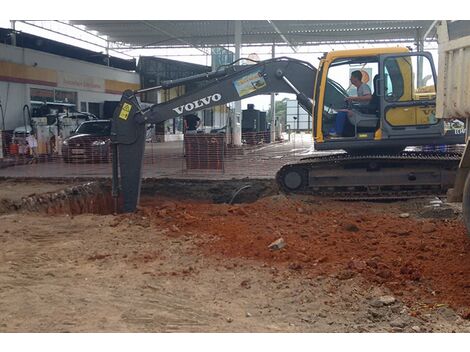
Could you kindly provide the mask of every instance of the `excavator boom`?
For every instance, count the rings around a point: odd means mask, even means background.
[[[308,112],[312,113],[312,101],[316,74],[317,70],[311,64],[295,59],[282,57],[259,62],[255,64],[240,66],[230,65],[216,71],[172,81],[163,82],[161,86],[150,89],[165,89],[191,82],[205,80],[210,81],[207,85],[198,90],[166,102],[155,104],[148,108],[142,109],[137,98],[138,93],[149,89],[135,92],[129,91],[124,92],[119,106],[114,113],[112,127],[112,136],[114,156],[113,161],[113,194],[117,197],[119,186],[123,196],[123,212],[131,212],[135,210],[139,199],[145,139],[146,124],[156,124],[183,115],[216,106],[262,94],[279,93],[291,93],[296,95],[299,102]],[[347,93],[329,80],[330,93],[327,98],[328,104],[341,105]]]

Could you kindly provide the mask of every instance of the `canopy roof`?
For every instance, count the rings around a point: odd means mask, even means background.
[[[430,20],[413,21],[401,20],[335,20],[331,21],[321,20],[250,20],[242,22],[242,42],[244,46],[253,45],[285,45],[293,47],[309,45],[330,44],[392,42],[414,42],[425,39],[430,40],[435,39],[434,21]],[[89,31],[97,31],[99,35],[106,35],[109,41],[130,48],[171,48],[194,47],[201,48],[235,44],[235,20],[140,20],[129,21],[95,20],[76,20],[69,22],[74,25],[84,25]]]

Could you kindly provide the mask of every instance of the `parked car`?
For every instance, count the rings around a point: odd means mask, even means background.
[[[93,120],[81,123],[71,136],[63,140],[62,145],[62,153],[64,162],[80,161],[87,162],[109,162],[111,157],[111,143],[110,139],[111,131],[111,120]]]
[[[60,135],[64,138],[69,137],[73,131],[77,129],[80,124],[86,121],[95,120],[99,119],[95,115],[85,112],[69,112],[67,113],[62,113],[52,114],[46,115],[47,120],[47,124],[50,126],[51,134]]]

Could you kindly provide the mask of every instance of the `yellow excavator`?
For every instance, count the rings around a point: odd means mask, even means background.
[[[286,192],[308,193],[337,198],[358,199],[401,198],[446,191],[453,183],[461,154],[440,150],[440,146],[464,143],[465,128],[446,128],[449,124],[436,117],[436,74],[431,54],[426,52],[411,52],[405,48],[375,48],[329,52],[321,58],[318,69],[306,62],[286,57],[276,58],[247,65],[230,64],[212,72],[164,82],[160,86],[134,91],[125,91],[113,117],[112,127],[113,155],[113,194],[118,197],[118,188],[122,191],[124,213],[134,211],[139,199],[146,126],[200,110],[261,94],[280,93],[294,93],[299,103],[313,118],[315,150],[344,150],[344,152],[325,156],[308,158],[283,166],[276,176],[280,188]],[[167,89],[194,81],[207,81],[206,85],[198,90],[165,102],[142,108],[137,99],[139,94],[150,90]],[[346,98],[357,94],[349,84],[350,73],[356,70],[362,71],[362,82],[369,85],[372,93],[369,103],[358,106],[345,104]],[[349,112],[339,128],[339,114],[345,111]],[[421,146],[421,150],[403,151],[408,146]],[[428,152],[425,146],[434,146]]]

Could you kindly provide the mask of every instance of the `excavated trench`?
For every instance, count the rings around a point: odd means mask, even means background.
[[[224,203],[230,204],[251,203],[263,197],[277,194],[277,189],[274,180],[238,180],[216,181],[193,180],[147,179],[142,183],[141,195],[142,201],[147,201],[161,197],[179,200],[189,199],[193,200],[219,204]],[[0,213],[21,212],[34,212],[52,214],[65,214],[75,215],[87,213],[105,215],[115,213],[115,201],[111,193],[111,183],[107,181],[91,181],[70,186],[64,185],[63,189],[57,191],[38,194],[34,193],[16,200],[6,199],[0,199]]]
[[[27,212],[53,214],[61,214],[65,213],[73,215],[87,213],[91,213],[104,215],[113,213],[113,198],[111,197],[110,188],[106,182],[92,181],[94,182],[86,182],[69,186],[65,184],[61,187],[59,182],[59,190],[51,191],[43,193],[41,192],[35,192],[17,199],[12,199],[6,198],[0,199],[0,214],[16,212]],[[53,184],[58,181],[50,181]]]
[[[57,179],[49,180],[40,180],[35,192],[12,200],[7,197],[0,198],[0,214],[16,212],[31,212],[51,214],[68,214],[72,215],[85,214],[94,214],[105,215],[117,213],[114,199],[111,194],[111,180],[89,181],[77,179],[72,181]],[[191,201],[213,204],[232,204],[253,203],[263,198],[278,195],[279,190],[275,180],[264,179],[218,180],[145,179],[142,183],[140,204],[144,206],[158,202],[162,199],[184,202]],[[456,219],[461,217],[461,206],[441,202],[438,197],[406,202],[399,202],[407,205],[405,211],[418,218],[426,219]],[[27,179],[22,180],[10,179],[9,181],[21,188],[35,182]],[[365,203],[373,205],[396,203],[395,201],[375,201]],[[311,202],[309,196],[294,196],[294,198]],[[347,207],[354,208],[355,202],[343,202]],[[2,184],[2,190],[6,186]],[[4,178],[0,182],[5,182]]]

